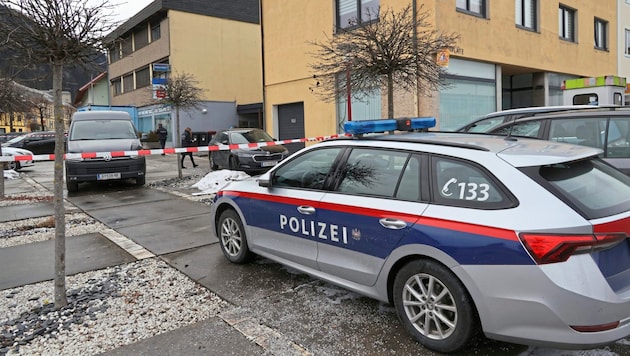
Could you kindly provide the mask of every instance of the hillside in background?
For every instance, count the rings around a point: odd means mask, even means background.
[[[48,90],[52,89],[52,71],[50,65],[46,64],[25,66],[27,62],[25,59],[19,58],[15,55],[15,50],[3,44],[0,50],[0,75],[13,77],[16,82],[29,87],[41,90]],[[64,68],[63,85],[63,90],[70,92],[74,101],[78,89],[103,72],[107,70],[106,55],[95,51],[94,54],[94,63],[85,66],[77,65]],[[0,21],[9,21],[6,14],[6,7],[0,5]]]

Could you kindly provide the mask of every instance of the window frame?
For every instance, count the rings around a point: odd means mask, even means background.
[[[538,17],[539,19],[538,10],[538,0],[515,0],[515,23],[517,27],[523,29],[536,32],[538,29]],[[527,15],[531,12],[531,26],[527,26]],[[520,5],[520,19],[516,17],[517,13],[517,5]],[[532,9],[530,12],[526,11],[528,3]]]
[[[479,0],[480,11],[473,10],[472,7],[471,0],[460,0],[465,2],[464,8],[460,6],[459,1],[456,1],[456,11],[459,12],[483,18],[487,18],[488,8],[488,3],[487,5],[488,0]]]
[[[608,21],[602,19],[595,16],[594,21],[594,48],[601,50],[608,50]]]
[[[151,43],[160,39],[161,37],[161,24],[162,23],[158,22],[150,25],[150,39],[149,43]]]
[[[151,71],[149,66],[146,66],[137,70],[136,69],[135,82],[135,88],[137,89],[151,85]]]
[[[559,7],[559,14],[558,18],[559,22],[558,24],[559,28],[559,38],[566,41],[576,43],[577,41],[576,33],[577,31],[577,25],[576,21],[577,17],[577,10],[567,6],[560,4]],[[570,24],[565,23],[565,21],[570,22]]]
[[[335,0],[335,15],[336,27],[337,31],[342,31],[349,30],[363,26],[378,21],[379,16],[380,4],[381,0]],[[342,24],[341,9],[342,1],[349,2],[356,2],[353,17],[348,17],[348,24]],[[376,12],[376,18],[364,19],[363,11],[367,8],[364,4],[372,2],[376,3],[376,9],[373,10]],[[352,21],[353,19],[356,20],[354,24]],[[368,7],[371,9],[373,6]]]
[[[625,46],[624,53],[626,56],[630,56],[630,29],[626,28],[624,29],[625,37]]]

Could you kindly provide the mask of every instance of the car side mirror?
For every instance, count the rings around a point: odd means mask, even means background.
[[[263,187],[267,187],[267,188],[271,187],[271,174],[268,172],[266,172],[261,175],[257,179],[259,186]]]

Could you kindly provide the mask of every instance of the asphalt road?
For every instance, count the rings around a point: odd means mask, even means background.
[[[264,343],[275,342],[282,343],[295,354],[336,355],[436,355],[412,340],[403,329],[396,316],[393,307],[311,278],[260,257],[247,265],[232,265],[224,258],[216,240],[208,231],[209,205],[182,198],[194,190],[180,189],[177,195],[144,187],[135,187],[129,184],[110,183],[106,184],[82,184],[78,193],[67,196],[68,201],[153,254],[158,256],[202,285],[231,303],[240,307],[235,315],[226,317],[237,319],[246,317],[265,327],[270,336]],[[235,330],[218,329],[215,320],[195,325],[115,350],[112,354],[154,354],[157,350],[190,353],[190,346],[204,340],[206,347],[221,343],[221,337],[230,341],[231,354],[249,354],[263,352],[251,348],[251,343],[234,336]],[[459,355],[581,355],[585,353],[535,348],[481,339]],[[176,158],[172,156],[150,156],[148,160],[147,183],[177,177]],[[52,189],[52,162],[37,162],[35,167],[23,170],[29,178],[47,188]],[[630,342],[613,344],[608,347],[589,351],[588,355],[630,355]],[[207,157],[199,157],[200,168],[209,171]],[[281,347],[265,348],[275,354],[284,354]],[[198,354],[208,354],[208,349],[198,349]],[[240,339],[243,345],[236,344]]]

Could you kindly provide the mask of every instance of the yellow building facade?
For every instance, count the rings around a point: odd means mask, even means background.
[[[338,22],[368,7],[400,9],[406,6],[414,6],[422,12],[428,12],[432,27],[442,32],[459,34],[458,51],[450,54],[445,80],[450,86],[430,95],[395,92],[395,116],[435,116],[438,120],[438,129],[454,129],[478,116],[497,110],[528,106],[562,105],[561,81],[577,77],[615,74],[617,70],[617,0],[570,0],[562,1],[524,0],[508,1],[486,0],[473,1],[467,0],[338,0],[320,1],[298,0],[264,0],[262,4],[261,18],[263,41],[265,119],[268,130],[281,139],[299,133],[307,137],[327,135],[342,132],[342,124],[350,118],[343,98],[334,103],[324,102],[311,90],[317,84],[309,65],[317,60],[312,54],[317,51],[312,42],[323,42],[345,25]],[[386,91],[382,90],[378,97],[367,98],[366,102],[352,103],[352,120],[386,118]]]
[[[155,0],[104,38],[108,48],[109,65],[107,77],[111,107],[137,107],[137,129],[144,133],[154,131],[161,123],[168,131],[167,145],[179,145],[179,134],[188,126],[195,132],[204,133],[226,129],[232,126],[262,126],[262,58],[258,0],[215,0],[212,5],[197,1]],[[201,90],[199,106],[184,109],[178,118],[172,106],[161,104],[168,78],[185,74],[192,77],[197,83],[190,83]]]

